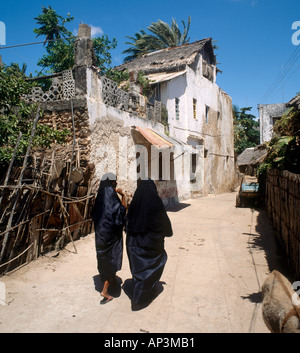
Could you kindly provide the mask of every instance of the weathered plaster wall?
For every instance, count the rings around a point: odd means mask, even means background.
[[[234,174],[234,158],[233,135],[232,103],[230,97],[215,83],[199,75],[201,62],[199,59],[198,70],[188,69],[187,76],[188,79],[187,84],[188,89],[187,94],[190,100],[188,103],[189,129],[189,134],[203,140],[204,150],[204,181],[203,194],[227,192],[231,190],[233,186]],[[193,117],[193,98],[197,100],[196,120]],[[208,107],[208,114],[206,117],[206,107]]]
[[[258,107],[260,114],[260,143],[267,142],[271,140],[273,132],[273,118],[277,118],[282,116],[288,109],[288,108],[285,103],[280,103],[278,104],[268,104],[258,105]]]
[[[198,161],[199,167],[203,169],[203,175],[199,175],[198,182],[198,190],[201,190],[202,194],[217,193],[229,191],[233,188],[234,180],[234,158],[232,104],[231,98],[215,83],[215,80],[211,81],[202,76],[202,57],[201,55],[192,69],[188,67],[186,73],[163,84],[161,88],[161,99],[168,109],[170,135],[178,138],[184,142],[194,146],[198,145],[202,145],[204,153],[200,153]],[[175,98],[180,98],[180,118],[176,120],[175,105]],[[193,103],[193,99],[196,99],[196,119],[194,119]],[[206,106],[209,107],[208,118],[206,121]]]
[[[107,172],[112,172],[118,176],[118,186],[125,190],[133,195],[137,184],[137,178],[145,176],[137,173],[137,166],[141,161],[142,156],[147,161],[144,170],[151,178],[151,167],[148,161],[151,163],[151,145],[140,133],[135,130],[135,127],[148,128],[152,129],[160,133],[164,133],[164,125],[147,119],[118,109],[104,104],[102,100],[101,90],[102,88],[101,81],[93,70],[88,70],[87,79],[88,84],[87,91],[87,103],[89,120],[91,133],[90,137],[91,147],[90,161],[95,164],[96,168],[94,190],[96,190],[103,174]],[[175,182],[174,181],[156,182],[159,193],[163,200],[166,206],[178,201],[178,189]],[[137,153],[142,154],[136,160]]]
[[[98,188],[99,182],[103,174],[107,172],[111,172],[118,176],[118,186],[133,196],[137,186],[137,178],[151,177],[151,164],[153,157],[152,146],[141,134],[121,119],[117,109],[107,109],[111,111],[107,115],[97,119],[91,127],[91,148],[90,161],[95,164],[96,168],[95,178],[93,188],[95,192]],[[158,192],[166,206],[173,204],[178,202],[181,191],[173,179],[168,181],[155,181],[157,186]],[[150,125],[145,122],[139,121],[143,118],[132,117],[134,123],[138,122],[140,127],[146,127]],[[137,167],[140,163],[143,166],[137,172]]]

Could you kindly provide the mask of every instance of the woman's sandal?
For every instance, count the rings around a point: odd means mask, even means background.
[[[100,302],[101,305],[105,304],[113,300],[113,297],[111,296],[107,297],[104,297]]]

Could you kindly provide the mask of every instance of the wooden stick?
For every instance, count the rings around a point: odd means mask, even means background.
[[[20,185],[22,186],[15,185],[11,185],[3,186],[5,185],[0,185],[0,190],[1,188],[16,189],[22,188],[27,189],[35,189],[38,191],[45,193],[54,197],[55,197],[59,194],[52,193],[45,190],[40,187],[36,187],[29,185]],[[66,203],[72,203],[77,202],[75,203],[80,203],[84,201],[89,198],[93,198],[94,196],[94,195],[79,197],[73,198],[67,197],[60,195],[60,196],[64,201]]]
[[[9,167],[7,171],[6,176],[4,183],[4,186],[7,186],[7,184],[11,171],[14,161],[17,151],[22,135],[22,132],[19,132],[19,136],[17,141],[13,155],[9,165]],[[1,193],[0,202],[0,206],[1,204],[4,193],[4,188]]]
[[[61,206],[63,216],[65,224],[66,224],[67,226],[68,222],[66,214],[67,213],[61,199],[59,195],[57,196]],[[77,252],[77,250],[72,237],[71,233],[69,229],[69,227],[67,227],[67,232],[73,245],[75,252],[76,254]]]
[[[21,253],[14,258],[5,263],[1,264],[0,267],[0,268],[6,265],[7,265],[15,260],[20,257],[33,246],[33,243],[31,244]]]
[[[67,226],[63,228],[58,229],[52,228],[44,228],[36,229],[36,231],[63,231],[67,230],[67,229],[77,225],[91,221],[92,221],[92,218],[86,220],[84,220]]]
[[[0,233],[0,237],[1,236],[7,232],[8,231],[10,231],[21,226],[22,225],[23,225],[31,221],[31,219],[27,219],[27,220],[20,223],[16,225],[11,227],[9,230],[5,230],[4,232]],[[36,217],[40,216],[41,215],[49,212],[51,210],[48,210],[35,216]]]
[[[12,221],[19,196],[20,187],[17,191],[13,205],[7,225],[6,229],[6,233],[3,240],[1,252],[0,257],[0,262],[2,261],[4,256],[8,240],[9,235],[9,231],[7,230],[11,228]],[[34,121],[30,139],[29,143],[23,163],[23,165],[19,178],[18,182],[18,186],[21,186],[25,169],[31,148],[35,131],[36,125],[38,121],[39,117],[39,106],[38,108],[36,116],[36,117]]]

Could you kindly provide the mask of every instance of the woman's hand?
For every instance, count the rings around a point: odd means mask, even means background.
[[[121,188],[118,188],[117,190],[116,188],[116,192],[122,196],[125,196]]]

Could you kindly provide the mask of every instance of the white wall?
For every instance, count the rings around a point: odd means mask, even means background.
[[[260,143],[267,142],[271,140],[273,133],[273,117],[277,118],[283,115],[288,109],[285,103],[281,103],[277,104],[270,104],[258,105],[258,107],[260,114]]]
[[[165,198],[164,203],[167,204],[167,199],[183,200],[199,195],[229,191],[232,184],[234,167],[233,154],[233,133],[231,103],[231,98],[214,83],[201,76],[201,60],[195,71],[187,67],[187,73],[161,85],[161,97],[168,110],[170,129],[170,135],[194,146],[200,145],[197,163],[198,167],[196,179],[196,183],[191,183],[187,173],[183,178],[168,182],[160,183],[159,189]],[[92,151],[91,155],[97,168],[101,163],[101,158],[97,157],[97,152],[101,144],[111,145],[119,154],[120,136],[128,141],[129,147],[134,145],[130,130],[133,125],[152,129],[160,133],[165,133],[163,125],[104,104],[102,100],[102,84],[100,80],[92,69],[88,69],[87,76],[87,104],[91,129]],[[175,119],[175,97],[180,98],[180,120]],[[197,121],[193,117],[193,98],[197,99]],[[208,123],[205,122],[205,105],[210,106],[210,114]],[[182,158],[185,164],[183,174],[190,166],[191,160]],[[124,187],[134,189],[135,184],[123,181]],[[221,113],[217,120],[217,111]],[[208,151],[205,155],[204,149]]]
[[[234,175],[234,158],[232,104],[231,98],[215,83],[202,76],[202,57],[200,56],[198,61],[194,68],[187,67],[187,72],[184,74],[164,83],[161,87],[161,98],[168,110],[169,127],[170,135],[178,138],[184,142],[195,145],[197,140],[199,144],[203,143],[204,148],[207,152],[206,158],[202,155],[199,156],[201,165],[204,167],[204,176],[201,178],[203,185],[199,187],[204,193],[222,192],[231,188],[233,183]],[[175,110],[175,98],[180,98],[180,116],[179,120],[176,119]],[[193,108],[193,99],[197,99],[196,108],[196,119],[194,119]],[[209,106],[209,117],[208,122],[206,122],[206,106]]]

